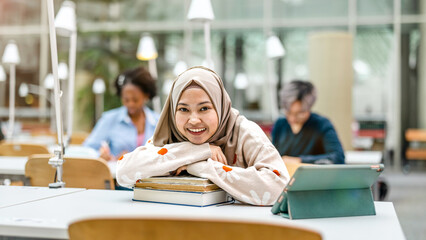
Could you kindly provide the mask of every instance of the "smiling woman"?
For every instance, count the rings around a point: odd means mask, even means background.
[[[240,115],[238,111],[232,108],[230,99],[219,76],[211,70],[203,67],[193,67],[183,73],[175,80],[162,112],[152,140],[145,145],[126,155],[117,163],[117,180],[120,185],[131,188],[139,178],[145,178],[153,176],[164,176],[176,173],[179,174],[184,168],[192,175],[209,179],[221,188],[240,201],[256,205],[270,205],[274,203],[289,179],[288,172],[277,151],[259,126]]]
[[[200,144],[204,143],[216,132],[218,125],[218,117],[215,108],[206,92],[197,84],[193,83],[185,89],[178,103],[178,108],[176,114],[176,124],[179,131],[181,133],[191,142],[195,144]]]

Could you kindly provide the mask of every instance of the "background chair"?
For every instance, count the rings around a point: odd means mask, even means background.
[[[303,165],[311,165],[313,164],[301,163],[296,163],[290,162],[286,162],[285,164],[289,173],[290,177],[292,177],[295,172],[296,172],[297,168]]]
[[[3,142],[1,143],[0,144],[0,156],[28,156],[34,154],[48,154],[49,152],[46,146],[38,144],[15,143],[9,142]]]
[[[257,240],[261,239],[274,240],[281,240],[288,239],[297,240],[301,239],[306,240],[318,240],[322,239],[321,235],[315,231],[293,226],[286,226],[271,224],[228,221],[207,220],[203,219],[196,220],[172,219],[121,218],[119,219],[92,219],[82,220],[72,223],[68,229],[70,240],[83,240],[88,239],[92,240],[125,239],[135,239],[142,240],[146,239],[155,240],[197,240],[201,239],[206,240],[237,240],[241,239],[248,240]]]
[[[79,145],[83,144],[83,143],[85,140],[89,135],[89,133],[85,132],[76,132],[71,135],[71,137],[70,144]]]
[[[113,180],[108,166],[105,160],[101,159],[67,157],[66,156],[63,166],[63,180],[67,187],[95,189],[115,189]],[[55,181],[55,177],[56,169],[47,163],[52,156],[49,154],[43,154],[41,155],[31,155],[28,160],[25,167],[25,175],[29,180],[30,184],[33,186],[48,186],[48,184]]]
[[[426,129],[407,129],[405,132],[405,138],[406,142],[405,155],[404,172],[407,173],[411,170],[411,167],[408,161],[409,160],[426,160]]]
[[[77,145],[81,145],[84,141],[90,134],[86,132],[82,131],[80,131],[72,133],[70,141],[70,144]],[[56,132],[44,131],[32,131],[31,134],[34,137],[42,137],[40,136],[49,137],[53,137],[56,141],[57,144],[57,134]]]

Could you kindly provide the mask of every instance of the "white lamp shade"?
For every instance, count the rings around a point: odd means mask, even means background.
[[[16,44],[14,41],[7,43],[2,59],[2,62],[8,64],[19,64],[20,62],[20,58],[17,45]]]
[[[242,90],[246,89],[248,86],[248,79],[246,74],[242,73],[238,73],[236,76],[234,83],[234,87],[237,89]]]
[[[68,78],[68,67],[66,63],[62,62],[60,64],[59,62],[58,69],[58,78],[62,80],[64,80]]]
[[[44,80],[44,86],[45,88],[50,90],[54,88],[54,79],[53,74],[49,73],[51,74],[48,74]]]
[[[75,7],[75,3],[71,1],[64,1],[62,4],[60,9],[58,13],[55,18],[55,27],[58,35],[63,36],[69,36],[73,33],[76,32],[76,18]]]
[[[211,2],[210,0],[192,0],[189,9],[187,17],[190,21],[211,21],[215,19],[212,7]]]
[[[0,66],[0,82],[4,82],[6,79],[6,74],[3,67],[2,66],[1,64]]]
[[[28,95],[29,91],[28,85],[26,83],[22,83],[19,88],[18,92],[20,97],[26,97]]]
[[[100,78],[96,78],[92,86],[92,90],[94,94],[103,94],[105,92],[106,88],[104,80]]]
[[[271,59],[275,59],[283,57],[285,54],[285,50],[281,42],[277,36],[273,35],[271,35],[267,40],[266,44],[267,56],[267,57]]]
[[[184,61],[178,61],[175,66],[173,70],[174,75],[178,76],[180,74],[186,70],[187,70],[188,66],[187,65]]]
[[[137,57],[139,60],[146,61],[150,60],[155,59],[159,56],[158,55],[154,42],[153,38],[149,35],[144,34],[140,39],[137,51]]]

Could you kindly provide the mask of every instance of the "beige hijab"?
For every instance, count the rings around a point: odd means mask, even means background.
[[[163,109],[158,123],[153,136],[153,141],[155,146],[163,146],[167,144],[179,142],[188,141],[177,129],[175,120],[175,116],[177,105],[183,91],[193,82],[200,86],[209,96],[218,114],[219,124],[217,131],[213,135],[207,142],[221,147],[229,163],[233,161],[237,144],[239,126],[242,119],[237,110],[232,108],[230,98],[225,89],[221,78],[213,71],[207,68],[201,66],[197,66],[189,69],[179,75],[174,82]]]

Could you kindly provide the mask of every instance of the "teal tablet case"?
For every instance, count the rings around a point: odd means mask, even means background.
[[[375,210],[371,187],[385,167],[381,164],[379,165],[321,165],[303,166],[299,167],[272,208],[272,213],[280,215],[287,218],[294,219],[320,218],[371,215],[375,215]]]

